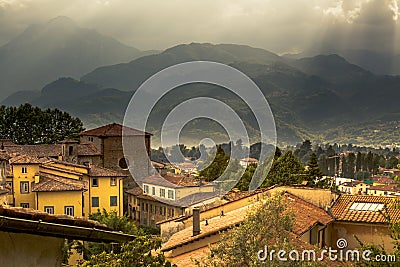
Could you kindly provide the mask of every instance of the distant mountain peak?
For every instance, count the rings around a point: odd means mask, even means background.
[[[66,16],[57,16],[57,17],[50,19],[46,24],[46,25],[55,26],[75,26],[75,27],[77,26],[76,22],[72,19]]]

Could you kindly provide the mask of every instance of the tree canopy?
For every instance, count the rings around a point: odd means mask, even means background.
[[[116,212],[108,212],[104,210],[90,215],[90,219],[98,221],[105,224],[112,229],[116,231],[121,231],[125,233],[136,235],[136,239],[132,241],[116,245],[115,246],[102,244],[89,243],[86,253],[86,261],[80,266],[85,267],[93,266],[100,267],[106,267],[110,266],[119,267],[140,267],[144,266],[159,267],[169,267],[176,266],[167,261],[163,253],[154,252],[161,247],[161,238],[150,235],[137,228],[134,223],[129,222],[128,218],[124,216],[120,217]]]
[[[25,104],[18,107],[10,107],[0,106],[0,138],[9,139],[18,144],[47,144],[54,143],[69,138],[77,138],[80,132],[84,130],[82,121],[78,118],[75,118],[66,112],[61,111],[57,109],[49,109],[43,110],[37,107],[34,107],[29,104]]]
[[[290,232],[292,231],[295,219],[294,214],[288,206],[286,201],[281,195],[268,198],[256,203],[254,207],[250,209],[245,219],[240,225],[222,233],[220,241],[210,247],[211,251],[207,257],[197,262],[197,266],[211,266],[215,267],[230,266],[234,267],[238,266],[304,266],[309,264],[298,261],[289,262],[278,261],[278,259],[274,259],[264,262],[258,259],[258,252],[267,245],[269,251],[273,250],[278,251],[283,249],[288,251],[295,246]],[[317,263],[312,265],[318,265]]]

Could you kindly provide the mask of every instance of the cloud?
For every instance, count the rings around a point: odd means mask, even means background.
[[[240,43],[268,49],[279,53],[304,50],[313,47],[318,43],[323,47],[337,47],[348,46],[354,48],[381,49],[377,41],[370,43],[371,39],[392,41],[399,28],[399,0],[283,0],[279,1],[271,0],[219,0],[204,0],[200,1],[190,0],[138,0],[134,1],[112,0],[60,0],[56,1],[46,0],[0,0],[0,45],[19,33],[31,23],[42,23],[54,17],[62,15],[70,17],[83,27],[94,28],[123,42],[141,49],[163,49],[179,43],[200,42],[225,43]],[[382,49],[400,49],[392,44]]]

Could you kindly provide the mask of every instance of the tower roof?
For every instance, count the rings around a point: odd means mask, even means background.
[[[110,124],[93,129],[85,131],[80,134],[82,136],[93,136],[104,137],[108,137],[129,136],[149,136],[153,134],[146,132],[142,131],[115,123],[111,124]]]

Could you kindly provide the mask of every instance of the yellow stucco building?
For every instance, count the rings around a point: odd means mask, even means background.
[[[52,214],[64,214],[79,217],[86,217],[90,214],[103,209],[107,211],[116,211],[119,216],[123,216],[123,179],[127,176],[119,172],[94,165],[93,164],[83,165],[46,158],[39,159],[25,155],[20,155],[16,156],[10,156],[9,164],[10,164],[11,175],[7,177],[8,186],[12,188],[8,200],[8,204],[18,207],[32,208]]]

